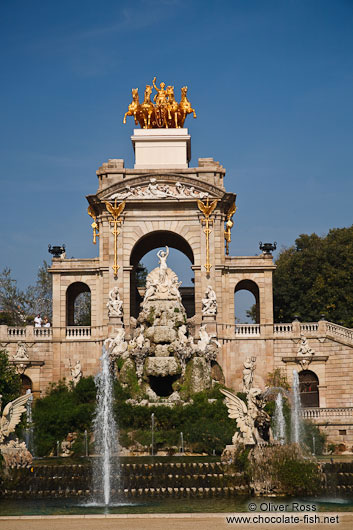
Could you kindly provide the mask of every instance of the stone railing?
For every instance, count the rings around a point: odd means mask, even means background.
[[[33,329],[33,333],[34,337],[39,338],[50,338],[52,335],[52,328],[48,327],[34,327]]]
[[[347,342],[353,343],[353,329],[347,328],[330,322],[326,322],[326,333],[331,336],[343,339]]]
[[[7,327],[7,336],[10,338],[16,338],[20,339],[26,337],[26,333],[27,331],[26,327]]]
[[[292,324],[288,323],[283,324],[281,323],[279,324],[274,324],[274,334],[279,334],[279,335],[287,333],[292,333]]]
[[[318,321],[313,323],[301,323],[300,326],[300,330],[304,335],[307,333],[314,333],[318,331],[319,327]]]
[[[353,407],[348,407],[344,408],[304,408],[301,410],[301,414],[304,419],[328,418],[332,417],[343,416],[353,416]]]
[[[8,339],[22,340],[45,339],[50,339],[52,336],[52,328],[44,327],[22,326],[15,327],[13,326],[1,326],[5,328],[5,332]],[[3,338],[3,330],[1,334],[0,338]]]
[[[236,324],[234,330],[236,335],[247,336],[256,335],[260,335],[260,324]]]
[[[71,327],[66,327],[66,338],[69,339],[87,339],[91,338],[91,327],[89,326],[69,326]]]

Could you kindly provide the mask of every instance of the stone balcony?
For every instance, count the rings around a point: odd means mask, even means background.
[[[301,411],[301,416],[305,419],[313,420],[320,419],[328,419],[347,417],[353,417],[353,407],[331,408],[322,408],[316,407],[314,408],[303,408]]]

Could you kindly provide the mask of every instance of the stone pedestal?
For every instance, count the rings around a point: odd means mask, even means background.
[[[113,337],[116,335],[116,331],[121,328],[123,327],[123,321],[122,317],[109,317],[108,332],[108,337]]]
[[[209,334],[212,333],[217,333],[216,315],[202,315],[202,325],[205,324],[207,325],[206,329]]]
[[[186,128],[178,129],[134,129],[134,134],[131,138],[133,144],[135,155],[135,160],[134,169],[141,169],[176,168],[187,168],[191,157],[191,138]]]

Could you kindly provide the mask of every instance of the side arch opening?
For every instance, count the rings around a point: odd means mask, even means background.
[[[91,326],[91,292],[89,286],[82,282],[73,282],[68,288],[66,292],[66,326]]]
[[[235,315],[234,313],[235,323],[253,323],[260,324],[260,298],[258,285],[253,280],[242,280],[235,286],[234,297],[234,307]]]
[[[319,407],[319,380],[316,374],[309,370],[304,370],[299,373],[299,387],[301,403],[302,407],[306,408],[313,407]]]

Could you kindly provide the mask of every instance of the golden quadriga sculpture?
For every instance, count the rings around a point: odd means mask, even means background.
[[[182,128],[187,115],[193,113],[194,118],[196,118],[196,111],[192,108],[187,96],[188,86],[181,87],[181,99],[179,103],[175,100],[174,90],[174,86],[167,86],[162,81],[159,88],[155,85],[156,76],[151,85],[146,85],[144,96],[144,101],[140,104],[139,99],[138,88],[132,90],[132,101],[127,110],[122,121],[125,125],[127,116],[133,116],[136,124],[140,124],[141,128],[147,129],[158,128]],[[157,93],[153,99],[154,103],[150,100],[154,88]]]

